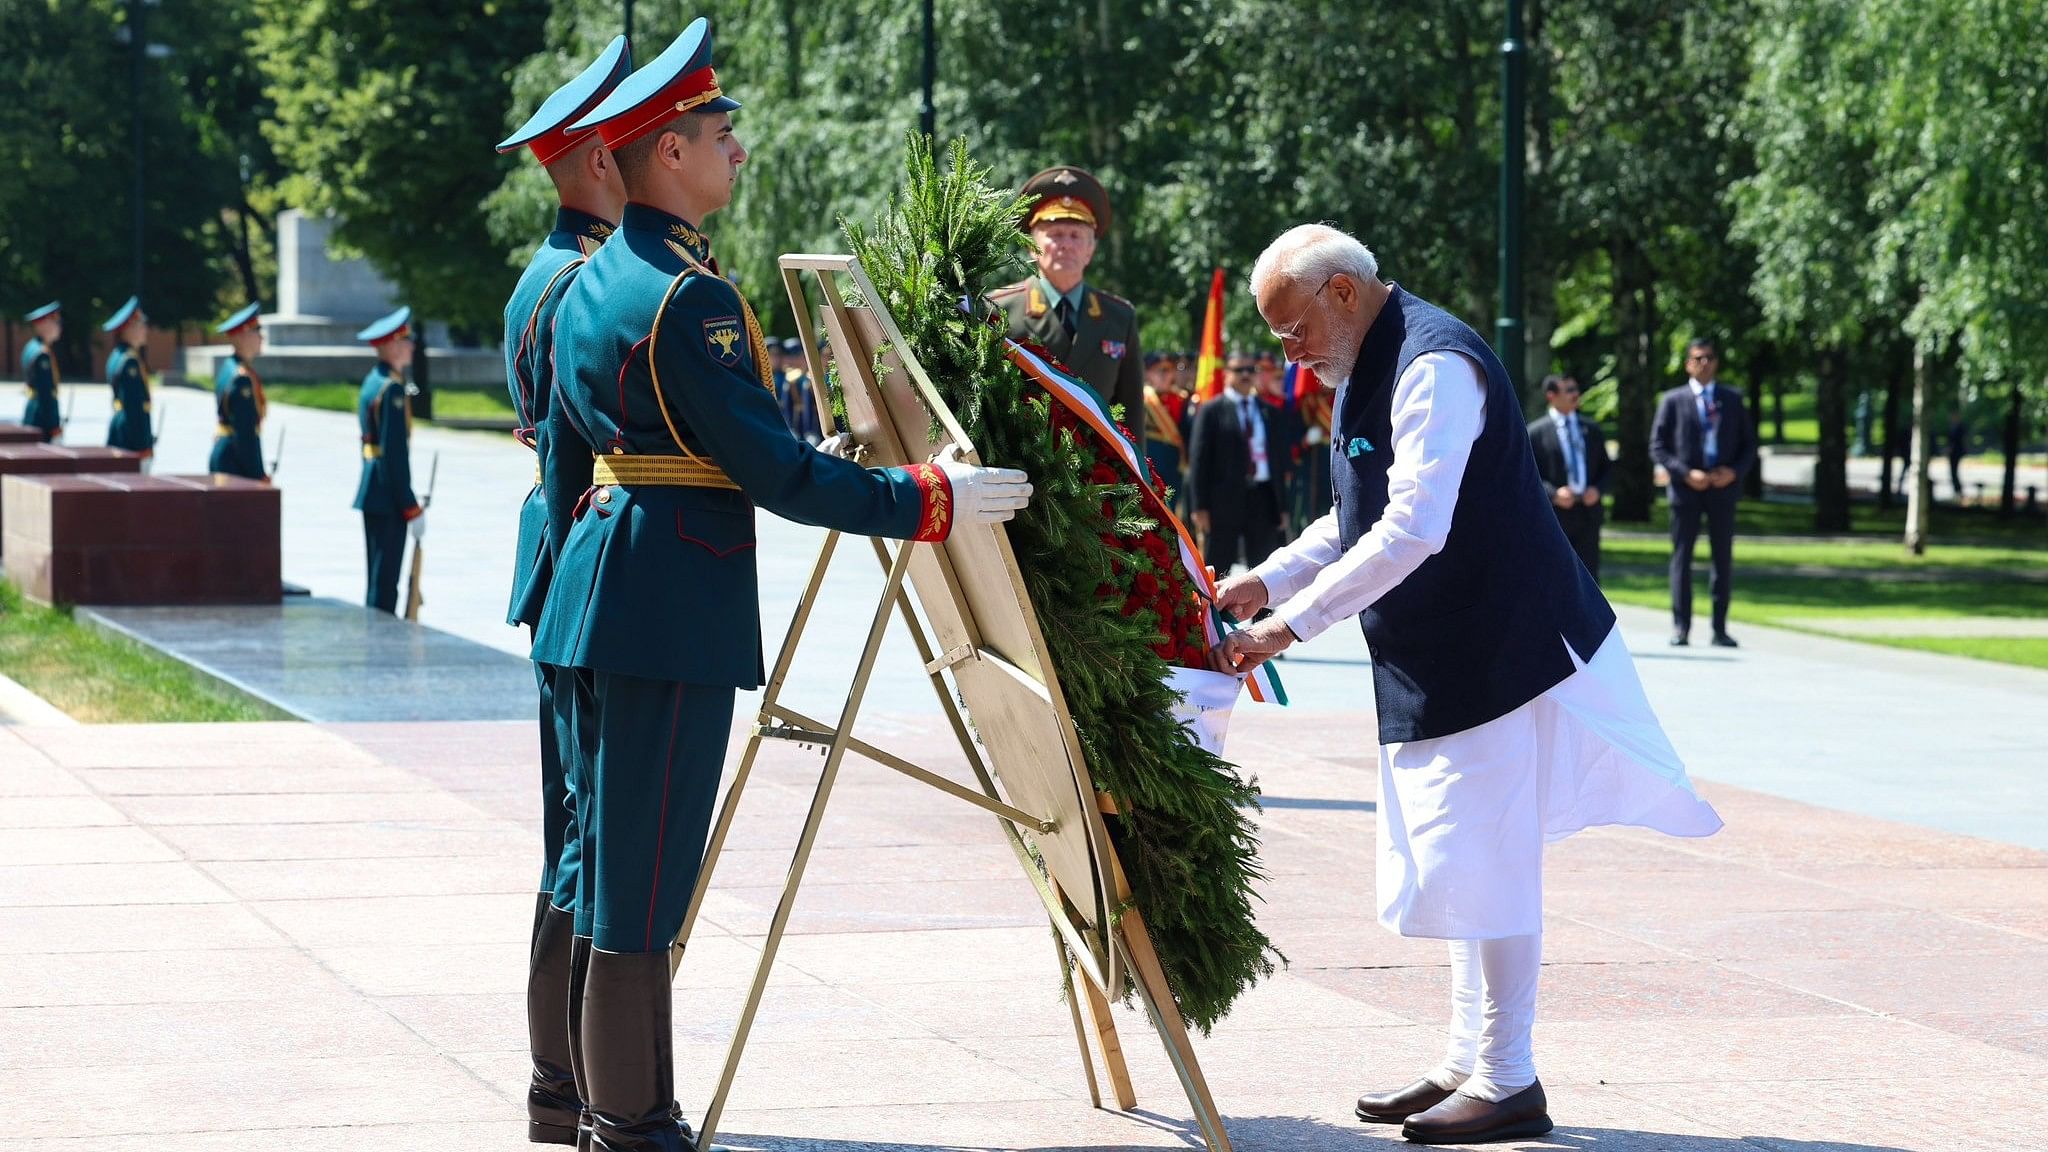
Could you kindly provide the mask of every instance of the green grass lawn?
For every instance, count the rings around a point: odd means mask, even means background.
[[[1851,534],[1810,537],[1811,506],[1744,501],[1738,511],[1732,624],[1755,623],[1812,631],[1815,622],[1831,617],[1898,618],[1985,617],[2031,619],[2048,617],[2048,532],[2039,521],[2001,520],[1991,510],[1938,507],[1933,516],[1934,543],[1924,556],[1909,556],[1899,541],[1904,512],[1857,506]],[[1618,532],[1649,531],[1656,535],[1609,535],[1603,544],[1603,589],[1613,601],[1657,609],[1668,608],[1668,510],[1660,505],[1651,525],[1614,524]],[[1848,639],[2048,668],[2048,640],[1985,637],[1857,636]],[[1707,547],[1703,539],[1696,554],[1695,617],[1708,611]]]
[[[492,389],[437,389],[434,394],[435,417],[445,419],[513,419],[516,414],[505,392]],[[338,381],[306,384],[285,384],[265,385],[266,398],[274,402],[344,412],[354,412],[360,388],[359,384]]]
[[[1868,642],[1889,646],[1962,656],[1978,659],[2048,669],[2048,638],[1927,637],[1913,636],[1909,637],[1865,637]]]
[[[78,720],[91,723],[206,722],[290,719],[282,712],[223,685],[166,656],[129,641],[77,623],[68,610],[47,608],[25,600],[13,584],[0,580],[0,671]]]

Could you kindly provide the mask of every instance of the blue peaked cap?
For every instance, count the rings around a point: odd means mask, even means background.
[[[213,329],[215,334],[230,334],[256,318],[260,311],[260,302],[252,302],[232,315]]]
[[[604,51],[577,76],[551,94],[523,125],[495,147],[502,154],[528,145],[543,165],[550,164],[583,140],[583,130],[569,130],[568,125],[609,94],[633,70],[630,48],[624,35],[614,38]]]
[[[60,302],[53,301],[26,313],[25,320],[32,322],[61,312]]]
[[[404,306],[372,323],[356,334],[356,340],[374,343],[395,335],[407,327],[411,317],[410,306]]]
[[[740,103],[723,95],[712,72],[712,41],[708,19],[700,17],[692,21],[664,52],[622,82],[595,108],[570,125],[570,132],[598,128],[608,147],[617,148],[667,122],[674,115],[687,111],[714,113],[739,109]]]
[[[140,306],[139,297],[133,295],[115,311],[111,317],[102,324],[101,328],[103,332],[111,333],[116,331],[126,324],[134,314],[138,311]]]

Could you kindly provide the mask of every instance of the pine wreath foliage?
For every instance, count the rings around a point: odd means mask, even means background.
[[[1003,282],[1028,258],[1029,241],[1018,226],[1026,206],[1021,196],[991,184],[988,169],[971,162],[964,141],[954,141],[942,170],[927,138],[912,133],[905,148],[905,184],[870,227],[844,221],[845,236],[908,343],[988,464],[1024,469],[1036,488],[1032,504],[1009,525],[1009,535],[1095,785],[1115,797],[1121,815],[1109,818],[1111,835],[1183,1016],[1205,1033],[1253,981],[1271,974],[1278,953],[1253,920],[1253,885],[1262,879],[1254,819],[1259,788],[1235,766],[1192,743],[1171,713],[1177,697],[1166,685],[1167,665],[1151,647],[1161,639],[1161,620],[1149,610],[1126,618],[1123,597],[1143,574],[1161,575],[1143,550],[1112,545],[1158,531],[1133,485],[1090,483],[1096,452],[1053,423],[1050,399],[1003,356],[1002,333],[960,307]]]

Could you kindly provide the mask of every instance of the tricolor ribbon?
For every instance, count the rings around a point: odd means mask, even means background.
[[[1145,466],[1134,445],[1119,432],[1102,399],[1089,387],[1059,366],[1015,340],[1005,338],[1005,354],[1010,361],[1115,449],[1126,471],[1134,478],[1148,512],[1175,532],[1181,564],[1193,587],[1209,607],[1205,617],[1205,640],[1213,648],[1224,633],[1235,630],[1236,622],[1215,607],[1216,590],[1208,568],[1187,529],[1151,485]],[[1276,672],[1268,662],[1252,670],[1246,681],[1252,696],[1257,701],[1285,705],[1288,698]]]

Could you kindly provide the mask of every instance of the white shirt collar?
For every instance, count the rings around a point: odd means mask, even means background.
[[[1711,387],[1717,385],[1717,380],[1710,380],[1704,385],[1695,379],[1689,381],[1692,394],[1695,398],[1700,397],[1707,387]]]

